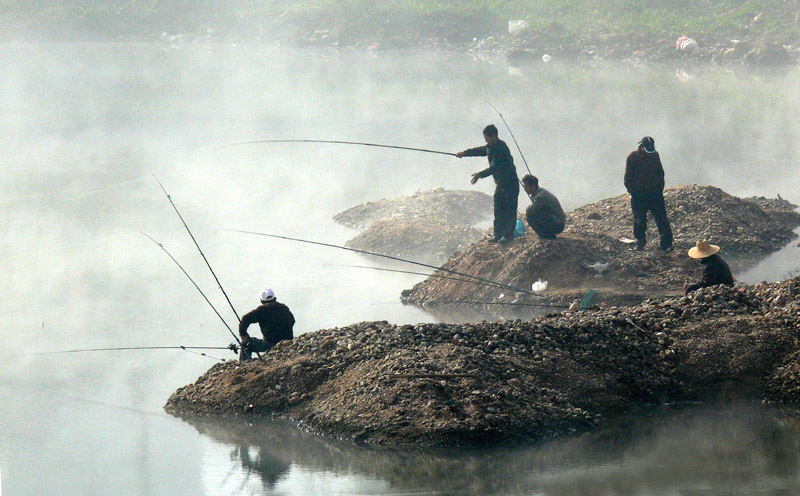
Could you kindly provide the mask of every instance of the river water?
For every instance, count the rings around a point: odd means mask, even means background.
[[[584,436],[499,451],[460,453],[380,452],[308,436],[280,422],[189,424],[160,410],[170,393],[204,372],[215,360],[178,350],[20,356],[53,350],[121,346],[225,346],[232,337],[178,267],[140,231],[160,241],[199,284],[229,323],[236,320],[152,174],[160,178],[197,238],[239,314],[256,305],[260,289],[269,285],[295,311],[298,333],[366,320],[412,323],[434,319],[421,310],[396,304],[399,292],[420,280],[418,276],[350,270],[325,265],[365,262],[353,253],[228,232],[224,228],[263,231],[342,244],[355,233],[332,222],[332,215],[355,204],[434,188],[469,189],[469,174],[485,167],[485,161],[390,150],[322,145],[258,145],[216,149],[227,142],[268,138],[312,138],[386,143],[454,152],[481,143],[481,127],[499,120],[485,100],[503,110],[535,175],[570,208],[624,192],[621,182],[625,157],[643,135],[654,135],[670,184],[712,184],[738,196],[779,194],[797,204],[800,71],[793,69],[774,74],[560,63],[510,67],[502,60],[436,52],[376,53],[220,46],[174,46],[138,44],[8,44],[0,46],[0,233],[0,354],[0,482],[3,494],[193,494],[789,494],[798,492],[798,432],[792,419],[755,404],[701,405],[639,413]],[[778,280],[798,262],[793,245],[744,279]],[[492,185],[484,180],[474,188],[491,194]],[[230,352],[218,349],[208,354],[230,359]]]

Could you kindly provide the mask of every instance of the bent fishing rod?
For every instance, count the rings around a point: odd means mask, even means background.
[[[303,243],[339,249],[388,259],[444,271],[453,274],[471,278],[485,283],[490,285],[504,288],[531,295],[535,294],[530,291],[469,274],[464,273],[445,268],[392,256],[343,246],[291,237],[259,232],[229,229],[221,229],[221,231],[233,232],[263,236],[277,239],[281,239]]]
[[[208,304],[226,327],[239,345],[242,345],[239,339],[228,324],[195,281],[187,272],[183,267],[166,249],[163,245],[147,234],[143,232],[140,233],[148,238],[166,253],[180,269],[192,283]]]
[[[506,127],[516,146],[524,163],[529,174],[532,175],[532,173],[530,169],[522,151],[510,127],[503,116],[503,115],[493,104],[486,100],[485,101],[499,116]]]
[[[216,151],[232,147],[253,144],[278,143],[309,143],[332,144],[343,144],[405,150],[416,151],[428,153],[455,156],[455,153],[419,148],[395,145],[391,145],[363,142],[335,140],[303,139],[268,139],[266,140],[256,140],[235,142],[219,146],[214,150]]]

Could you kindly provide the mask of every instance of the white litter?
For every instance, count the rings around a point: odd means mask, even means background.
[[[508,30],[509,34],[514,35],[520,34],[526,30],[530,26],[527,22],[523,20],[510,20],[508,23]]]
[[[532,289],[534,293],[538,293],[542,292],[546,290],[548,286],[548,281],[543,281],[539,278],[537,281],[532,284]]]

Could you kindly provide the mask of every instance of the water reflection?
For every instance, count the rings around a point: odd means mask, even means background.
[[[765,490],[792,493],[800,490],[800,426],[797,418],[757,404],[737,403],[733,404],[674,407],[628,416],[611,422],[600,430],[571,439],[555,440],[532,446],[466,452],[454,451],[401,451],[375,450],[307,434],[282,421],[249,422],[240,419],[224,421],[187,419],[199,432],[214,441],[215,446],[232,448],[230,461],[219,456],[207,458],[209,465],[200,470],[223,472],[218,466],[239,467],[245,477],[257,477],[261,494],[277,494],[304,487],[302,477],[320,477],[330,480],[347,477],[352,489],[363,484],[376,494],[418,493],[449,494],[513,494],[584,495],[641,494],[664,495],[700,492],[704,494],[755,494]],[[364,494],[355,489],[347,494]]]

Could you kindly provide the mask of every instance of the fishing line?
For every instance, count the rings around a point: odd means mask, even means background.
[[[10,260],[24,258],[29,258],[33,255],[48,253],[58,251],[69,248],[87,245],[102,242],[131,237],[134,234],[125,234],[106,238],[96,239],[80,243],[68,245],[63,245],[58,247],[32,252],[27,252],[22,255],[18,255],[2,258],[0,258],[0,261]]]

